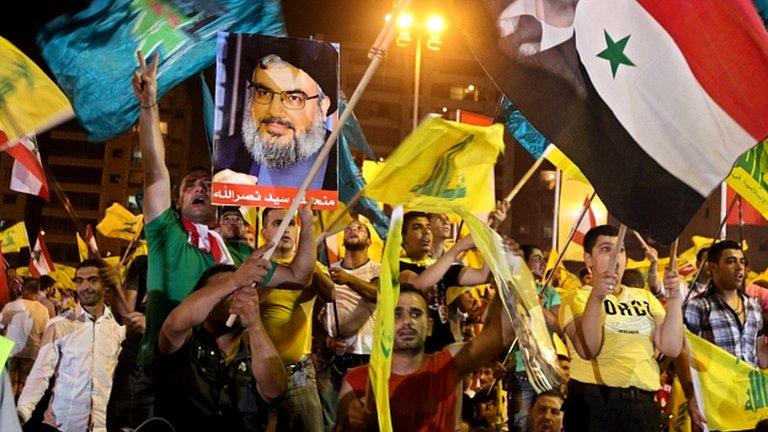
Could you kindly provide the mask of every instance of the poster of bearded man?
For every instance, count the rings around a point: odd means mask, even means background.
[[[213,204],[266,207],[288,207],[311,168],[338,118],[339,68],[338,45],[314,40],[248,34],[220,33],[218,39],[216,81],[213,159],[213,181],[212,200]],[[335,146],[310,185],[306,197],[315,209],[327,210],[335,208],[338,200],[337,151]]]

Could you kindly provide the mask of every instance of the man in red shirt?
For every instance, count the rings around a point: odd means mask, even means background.
[[[457,386],[466,375],[494,359],[504,348],[509,346],[514,336],[509,319],[501,311],[497,300],[491,304],[484,329],[477,337],[466,343],[453,344],[436,353],[428,355],[424,354],[424,343],[432,328],[432,322],[429,317],[428,302],[423,292],[408,284],[402,284],[395,312],[395,337],[392,361],[392,371],[389,382],[390,403],[393,431],[453,431],[456,420]],[[368,364],[350,370],[345,377],[339,396],[337,431],[371,430],[376,425],[376,417],[373,411],[366,408],[364,401],[368,380]]]

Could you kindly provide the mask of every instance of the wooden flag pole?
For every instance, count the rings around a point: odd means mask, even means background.
[[[546,150],[534,163],[517,183],[509,193],[505,196],[504,201],[509,203],[513,199],[541,165],[545,159]]]
[[[622,223],[619,227],[619,231],[611,257],[610,264],[608,268],[612,271],[618,267],[618,261],[620,253],[621,248],[624,242],[625,234],[626,236],[627,227]],[[622,283],[619,279],[618,284]]]
[[[265,253],[263,258],[269,260],[272,256],[279,242],[291,222],[305,196],[306,192],[322,165],[326,160],[345,123],[352,115],[353,110],[361,98],[363,93],[383,59],[388,48],[395,36],[395,22],[399,12],[408,6],[412,0],[398,0],[393,10],[391,19],[386,23],[377,37],[375,45],[370,50],[372,60],[349,101],[336,126],[327,139],[298,191],[272,240],[272,245]],[[236,315],[232,314],[227,321],[226,325],[230,327],[235,323]],[[312,202],[306,204],[311,206]]]
[[[633,230],[632,231],[632,232],[637,240],[639,241],[643,249],[649,249],[649,245],[647,243],[637,231]]]
[[[675,239],[670,247],[669,262],[667,267],[669,271],[677,272],[677,263],[678,241],[679,239]]]
[[[564,255],[568,248],[578,228],[586,214],[593,200],[596,195],[596,191],[593,191],[589,198],[585,203],[579,216],[572,228],[570,232],[566,242],[555,263],[549,276],[546,280],[544,284],[546,286],[550,284],[554,276],[555,271],[563,259]]]

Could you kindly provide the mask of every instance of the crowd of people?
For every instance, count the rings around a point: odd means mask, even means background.
[[[343,231],[344,256],[327,267],[318,262],[312,210],[304,206],[280,238],[274,238],[287,210],[274,208],[262,209],[259,233],[247,225],[239,209],[211,206],[211,170],[193,167],[180,181],[175,197],[166,161],[157,100],[157,57],[148,66],[143,60],[131,83],[141,107],[139,133],[145,177],[143,211],[149,254],[133,261],[125,276],[99,258],[87,259],[75,267],[76,296],[52,295],[52,280],[8,276],[14,297],[0,312],[4,335],[15,341],[0,394],[0,430],[115,431],[147,427],[156,430],[374,431],[378,420],[369,375],[381,263],[371,258],[372,231],[363,221],[353,220]],[[706,420],[695,401],[683,336],[685,327],[755,367],[768,368],[768,354],[761,286],[746,291],[746,263],[740,243],[719,241],[698,255],[699,276],[688,283],[673,269],[657,279],[658,253],[648,246],[645,251],[652,265],[647,278],[625,268],[628,259],[615,227],[604,225],[591,229],[584,238],[584,263],[580,287],[568,289],[547,283],[542,248],[506,240],[507,253],[520,254],[536,279],[536,289],[547,327],[557,346],[557,369],[567,384],[538,394],[531,382],[511,320],[504,311],[487,264],[475,268],[465,262],[474,245],[471,235],[455,239],[446,215],[411,211],[404,215],[389,394],[391,420],[395,431],[659,431],[665,428],[664,414],[672,375],[680,377],[694,422],[700,427]],[[501,201],[489,218],[493,226],[504,220],[509,204]],[[268,107],[273,118],[286,117],[282,98],[273,98]],[[256,248],[255,235],[260,234],[267,243]],[[233,326],[227,323],[230,315],[238,316]]]

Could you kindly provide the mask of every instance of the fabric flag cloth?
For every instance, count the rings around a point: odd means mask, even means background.
[[[585,199],[583,207],[587,209],[586,213],[578,225],[573,237],[573,241],[579,245],[583,246],[584,238],[587,232],[592,228],[598,225],[596,217],[592,207],[590,199],[588,195]]]
[[[737,157],[768,136],[768,33],[750,0],[718,1],[584,0],[554,9],[553,3],[534,0],[484,0],[480,2],[455,2],[455,14],[475,56],[499,87],[546,138],[557,145],[585,174],[613,215],[630,227],[663,243],[672,243],[708,195],[724,180]]]
[[[55,271],[55,266],[44,242],[42,233],[39,233],[33,249],[32,248],[29,264],[29,274],[34,277],[39,277],[43,275],[46,275]]]
[[[105,216],[96,228],[101,234],[107,237],[121,239],[129,241],[135,240],[140,234],[143,227],[143,215],[134,215],[118,203],[114,203],[105,211]]]
[[[88,251],[90,257],[100,257],[100,255],[96,239],[91,224],[87,224],[86,227],[85,240]],[[139,227],[143,222],[143,215],[137,215],[141,217]],[[138,232],[141,232],[141,227],[137,228]]]
[[[166,0],[94,0],[88,8],[76,14],[63,15],[48,23],[37,35],[37,42],[47,63],[66,94],[70,96],[79,120],[93,141],[101,141],[113,138],[133,125],[138,118],[139,107],[131,89],[130,76],[137,68],[135,52],[140,49],[147,56],[154,52],[160,52],[160,63],[158,71],[158,97],[215,61],[217,32],[225,30],[238,33],[256,33],[272,35],[286,35],[280,4],[277,0],[222,0],[199,2],[174,2]]]
[[[10,294],[7,277],[6,276],[7,268],[5,263],[5,259],[2,254],[2,252],[0,249],[0,305],[4,305],[10,301]]]
[[[0,248],[3,253],[10,253],[19,252],[24,247],[29,247],[30,245],[28,238],[26,227],[24,222],[18,222],[0,233]]]
[[[697,372],[703,401],[702,411],[706,417],[710,430],[732,431],[737,430],[752,430],[760,419],[768,418],[768,371],[759,369],[746,362],[738,359],[728,352],[705,340],[686,331],[685,336],[689,345],[692,358],[691,366]]]
[[[2,91],[0,98],[0,150],[6,150],[9,144],[13,145],[25,136],[41,133],[74,117],[73,109],[65,95],[40,68],[19,50],[5,39],[0,36],[0,62],[3,66],[0,70],[0,87]]]
[[[10,189],[19,192],[39,196],[48,202],[50,195],[36,142],[32,136],[26,136],[20,138],[18,142],[5,151],[14,158],[14,163],[12,169],[10,185]]]
[[[88,246],[81,236],[77,231],[76,233],[76,239],[78,250],[80,262],[82,262],[89,258],[89,250]]]
[[[472,214],[463,210],[456,211],[467,225],[477,248],[481,251],[499,289],[500,297],[506,305],[509,301],[514,305],[520,304],[527,315],[519,324],[513,318],[512,322],[520,347],[530,354],[525,357],[528,362],[534,361],[539,365],[549,364],[551,368],[534,368],[547,375],[547,380],[552,384],[560,381],[556,371],[557,354],[545,321],[542,306],[539,300],[534,276],[521,257],[510,253],[506,253],[501,236]],[[541,381],[532,377],[533,369],[527,365],[526,370],[532,383]],[[505,285],[511,290],[512,298],[506,298]],[[538,394],[545,389],[537,389]],[[558,388],[554,384],[552,388]]]
[[[490,212],[495,206],[494,195],[487,192],[492,186],[493,167],[499,154],[503,149],[503,126],[499,124],[485,127],[456,123],[439,117],[429,116],[407,137],[388,158],[384,166],[366,188],[366,195],[379,201],[391,204],[406,204],[413,209],[442,212],[448,209],[464,209],[470,212]]]
[[[672,385],[672,390],[668,404],[670,407],[668,410],[669,414],[668,423],[668,429],[664,429],[672,432],[691,432],[691,419],[688,410],[688,402],[686,398],[679,379],[676,376]]]
[[[768,144],[767,139],[743,155],[736,161],[730,174],[726,181],[727,185],[729,186],[761,214],[764,219],[768,219],[768,178],[764,176],[768,171],[768,154],[765,149]],[[734,217],[738,224],[738,211],[736,210],[729,215],[729,221]],[[727,202],[730,202],[730,198],[727,198]]]
[[[402,206],[397,206],[392,213],[382,263],[375,315],[375,329],[370,359],[369,374],[371,386],[375,400],[378,418],[379,430],[383,432],[392,431],[389,401],[389,379],[391,371],[392,355],[395,335],[394,330],[394,324],[395,308],[398,301],[400,290],[399,278],[400,250],[402,239],[403,210]]]

